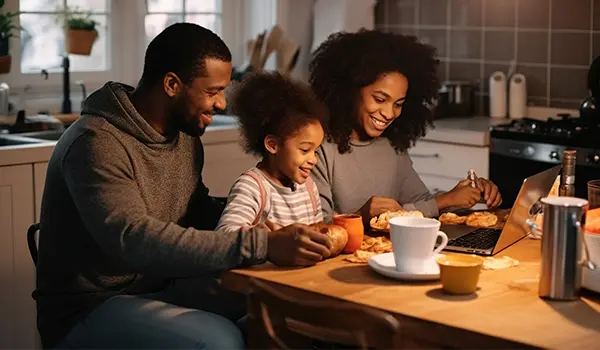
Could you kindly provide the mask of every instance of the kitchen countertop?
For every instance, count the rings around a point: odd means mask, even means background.
[[[75,113],[71,113],[69,114],[56,114],[52,115],[62,122],[63,124],[68,125],[72,124],[72,123],[78,119],[80,115]],[[6,124],[10,125],[14,124],[16,120],[16,116],[0,116],[0,124]]]
[[[42,162],[46,162],[49,160],[55,145],[57,141],[46,141],[33,144],[29,144],[10,146],[0,146],[0,166],[27,164]],[[223,143],[238,142],[240,138],[236,117],[220,115],[213,116],[213,124],[208,126],[205,133],[202,137],[202,141],[205,146]],[[56,116],[66,124],[70,124],[76,120],[80,116],[75,114],[63,115]],[[0,122],[14,123],[14,117],[0,117]]]
[[[487,147],[489,144],[489,128],[494,125],[508,123],[509,119],[497,119],[486,117],[466,117],[464,118],[451,118],[435,120],[434,123],[435,128],[429,130],[422,140],[437,142],[459,144],[482,147]]]
[[[481,147],[487,147],[489,143],[489,130],[490,126],[501,123],[507,123],[506,119],[499,120],[486,117],[471,117],[467,118],[453,118],[434,120],[435,128],[430,130],[422,140],[436,142],[458,144]],[[50,141],[34,144],[0,147],[0,166],[44,162],[49,160],[56,141]],[[202,139],[204,145],[210,145],[234,142],[238,142],[240,138],[237,122],[233,116],[216,115],[211,125],[207,129]],[[75,114],[56,116],[67,124],[74,122],[79,116]],[[12,117],[0,117],[0,121],[4,119]]]

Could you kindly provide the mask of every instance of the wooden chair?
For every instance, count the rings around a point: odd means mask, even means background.
[[[29,228],[27,232],[27,242],[30,254],[34,264],[35,265],[37,266],[38,248],[38,244],[40,224],[36,223],[37,224],[32,224]]]
[[[401,343],[399,321],[391,315],[382,311],[338,303],[305,301],[289,296],[262,282],[254,279],[250,281],[251,289],[248,298],[248,318],[249,348],[306,349],[311,347],[313,339],[330,343],[343,344],[350,346],[358,346],[362,349],[372,348],[387,349],[394,349],[403,347]]]

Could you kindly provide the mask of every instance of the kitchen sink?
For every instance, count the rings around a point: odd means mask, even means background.
[[[5,146],[13,146],[22,145],[35,144],[39,143],[44,142],[43,140],[39,140],[35,139],[22,137],[18,136],[0,136],[0,147]]]
[[[41,131],[22,133],[18,134],[18,136],[30,138],[39,140],[50,141],[58,141],[61,136],[64,132],[64,130],[43,130],[45,131]]]
[[[48,142],[54,142],[59,140],[65,130],[61,129],[53,129],[49,130],[46,130],[12,134],[0,134],[0,147],[6,146],[33,144]],[[236,117],[224,115],[214,115],[212,122],[208,127],[208,129],[219,130],[238,126],[238,121]]]
[[[214,115],[211,124],[207,127],[210,128],[215,127],[236,126],[238,125],[238,120],[236,117],[224,115]]]

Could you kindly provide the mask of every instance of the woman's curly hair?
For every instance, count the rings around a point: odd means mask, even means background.
[[[291,79],[276,72],[267,73],[250,73],[232,90],[232,113],[238,117],[242,131],[242,145],[247,153],[265,157],[266,151],[264,144],[264,140],[267,135],[273,135],[283,140],[292,136],[303,127],[312,122],[320,122],[325,129],[328,119],[328,115],[325,107],[316,97],[308,85]]]
[[[439,82],[437,75],[438,61],[434,47],[420,43],[416,37],[363,29],[355,33],[340,32],[331,35],[315,51],[309,66],[310,74],[310,85],[315,93],[327,107],[330,117],[328,128],[328,140],[337,144],[340,154],[352,151],[349,144],[352,130],[357,124],[361,88],[368,86],[387,73],[398,72],[407,77],[408,83],[408,90],[401,114],[384,132],[383,136],[388,138],[397,151],[404,151],[414,144],[417,138],[424,136],[428,127],[432,127],[433,115],[426,105],[432,103],[438,92]]]

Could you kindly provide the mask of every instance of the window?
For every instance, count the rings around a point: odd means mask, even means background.
[[[170,25],[177,22],[192,22],[207,28],[222,36],[221,24],[222,4],[221,0],[146,0],[147,10],[147,14],[145,18],[146,45],[157,35],[163,30]]]
[[[109,47],[108,16],[110,12],[110,0],[20,0],[19,4],[21,13],[19,17],[21,27],[25,30],[21,31],[20,46],[20,72],[24,74],[39,74],[42,69],[52,72],[60,72],[64,50],[65,36],[62,26],[61,11],[67,8],[92,12],[92,19],[97,22],[98,37],[94,45],[90,56],[70,55],[70,72],[109,71]]]
[[[12,70],[0,79],[11,87],[11,93],[21,94],[30,87],[24,100],[52,100],[61,96],[63,78],[61,65],[65,39],[59,14],[66,6],[92,12],[93,18],[99,22],[99,36],[94,45],[90,56],[69,55],[73,104],[75,109],[80,95],[75,85],[78,80],[83,81],[90,92],[102,86],[106,81],[113,80],[133,85],[137,83],[142,72],[145,50],[149,41],[170,24],[181,21],[193,22],[208,28],[219,34],[231,49],[235,66],[244,63],[248,24],[254,29],[259,8],[265,9],[263,4],[274,0],[65,0],[6,0],[2,11],[20,11],[19,24],[25,29],[21,34],[21,38],[13,38],[10,42],[10,52],[12,56]],[[42,68],[50,73],[47,80],[41,75]]]

